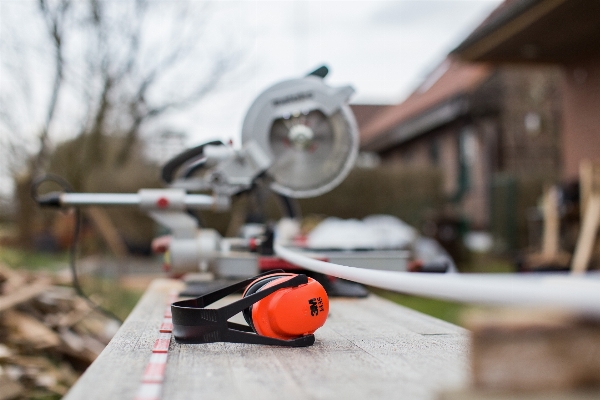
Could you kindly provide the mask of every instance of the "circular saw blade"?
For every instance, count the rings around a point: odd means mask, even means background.
[[[271,156],[272,162],[265,175],[271,180],[270,189],[286,196],[297,198],[314,197],[327,192],[339,184],[346,176],[354,164],[358,150],[358,132],[352,112],[346,103],[353,91],[351,87],[331,88],[320,79],[312,76],[299,79],[282,82],[266,90],[255,100],[246,117],[242,134],[242,142],[254,141]]]
[[[270,149],[274,157],[274,162],[267,172],[274,180],[272,185],[273,189],[280,193],[295,197],[301,194],[308,194],[317,191],[329,191],[328,187],[344,169],[346,164],[352,153],[352,142],[347,136],[348,128],[340,110],[328,118],[318,110],[314,110],[304,115],[294,116],[287,118],[280,118],[273,123],[270,133],[269,140]],[[297,140],[292,136],[296,127],[307,127],[312,133],[312,137]]]

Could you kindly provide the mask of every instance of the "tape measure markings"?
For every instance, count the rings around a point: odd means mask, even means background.
[[[166,367],[167,357],[167,353],[153,353],[151,356],[150,361],[146,367],[142,380],[143,383],[161,383],[164,379],[164,375]]]
[[[173,329],[173,325],[172,320],[171,318],[165,318],[159,329],[160,333],[171,333]]]
[[[171,309],[170,305],[178,299],[178,292],[170,292],[167,298],[167,306],[165,310],[163,320],[160,326],[158,336],[154,343],[151,356],[142,376],[141,384],[136,395],[135,400],[161,400],[162,388],[165,375],[168,354],[173,326],[172,321]]]

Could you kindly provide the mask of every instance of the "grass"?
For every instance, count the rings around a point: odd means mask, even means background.
[[[22,269],[32,271],[44,271],[55,272],[68,266],[68,252],[53,253],[43,252],[35,252],[12,247],[0,247],[0,263],[4,264],[14,269]]]
[[[119,284],[117,280],[106,278],[100,278],[92,276],[87,276],[80,279],[83,291],[89,297],[97,304],[114,314],[122,320],[126,318],[133,309],[141,297],[144,291],[126,288]]]
[[[458,303],[419,297],[396,293],[376,288],[369,288],[373,293],[399,304],[423,313],[443,320],[455,324],[460,325],[460,319],[462,312],[468,308],[468,306]]]
[[[513,273],[516,271],[515,262],[509,258],[497,256],[487,253],[470,253],[468,256],[466,261],[459,263],[458,268],[462,273]]]
[[[454,324],[461,325],[463,313],[472,306],[459,303],[407,295],[388,291],[376,288],[369,288],[373,293],[399,304]],[[489,254],[471,253],[467,261],[460,264],[458,269],[463,273],[511,273],[515,272],[514,263],[509,259],[503,257],[499,257]]]

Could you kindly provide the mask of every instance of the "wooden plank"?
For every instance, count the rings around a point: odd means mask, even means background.
[[[584,211],[587,209],[588,202],[591,195],[596,194],[600,195],[600,163],[594,162],[590,160],[582,160],[580,164],[580,197],[581,223],[583,226],[585,215]]]
[[[430,398],[434,392],[448,385],[459,385],[466,376],[465,335],[461,329],[396,305],[372,295],[369,299],[335,299],[331,301],[331,314],[325,326],[318,331],[315,346],[303,349],[288,349],[233,344],[185,345],[173,347],[166,373],[165,398],[186,399],[200,393],[209,398],[219,395],[223,399],[280,399],[284,392],[286,398],[309,399],[345,398],[352,399],[401,397],[415,399]],[[179,371],[198,371],[199,373],[183,374]]]
[[[121,236],[105,210],[99,207],[90,207],[85,210],[87,216],[90,218],[100,234],[103,238],[111,251],[117,258],[124,259],[128,254],[127,247]]]
[[[571,274],[583,274],[587,269],[592,253],[600,220],[600,195],[592,195],[588,200],[583,223],[578,239],[571,267]]]
[[[150,358],[152,347],[158,335],[159,328],[163,318],[168,295],[173,290],[180,290],[184,287],[182,281],[160,279],[154,281],[109,344],[66,395],[65,399],[133,399],[139,386],[143,372]]]
[[[36,297],[48,289],[51,283],[49,279],[42,278],[30,284],[26,284],[9,294],[0,297],[0,313],[13,307]]]
[[[330,316],[324,327],[317,331],[315,345],[307,348],[286,348],[241,344],[222,343],[182,345],[171,342],[168,357],[163,393],[164,399],[214,398],[225,399],[320,399],[343,398],[351,399],[382,398],[431,399],[441,390],[463,385],[468,377],[467,334],[463,329],[371,295],[366,299],[332,299]],[[111,343],[67,395],[66,400],[80,399],[133,398],[147,362],[162,319],[168,291],[181,285],[176,281],[160,280],[154,282]]]
[[[580,165],[580,201],[581,227],[570,271],[574,274],[581,274],[586,271],[589,263],[595,242],[598,225],[600,222],[600,163],[595,163],[589,160],[583,160]]]
[[[558,312],[509,308],[504,310],[479,311],[470,313],[465,319],[471,331],[471,353],[473,377],[472,382],[474,387],[480,390],[507,392],[518,392],[571,391],[600,386],[600,358],[596,356],[600,351],[600,322]]]
[[[15,310],[7,310],[2,314],[3,324],[10,329],[9,337],[10,339],[9,343],[18,343],[23,346],[27,346],[37,350],[58,347],[60,344],[60,339],[57,333],[38,320],[24,313],[19,312]]]
[[[543,215],[544,219],[542,247],[542,257],[545,259],[550,260],[555,259],[559,252],[559,242],[560,220],[558,209],[558,197],[559,195],[557,186],[552,186],[547,189],[544,195],[543,206]]]
[[[560,219],[558,201],[559,194],[557,186],[551,186],[545,190],[543,198],[543,233],[541,251],[538,253],[527,254],[524,259],[523,268],[527,270],[534,270],[540,268],[560,268],[569,266],[571,258],[571,254],[560,250]]]

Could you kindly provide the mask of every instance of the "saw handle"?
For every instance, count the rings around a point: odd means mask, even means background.
[[[324,78],[326,77],[329,71],[328,67],[324,65],[321,66],[308,74],[306,75],[309,76],[315,76],[323,79]]]
[[[203,164],[204,147],[208,145],[214,146],[219,145],[226,145],[220,140],[207,142],[195,147],[186,150],[169,160],[163,167],[161,171],[161,177],[164,182],[168,184],[172,183],[175,178],[176,173],[182,166],[191,161],[193,161],[193,165],[190,170],[186,171],[186,175],[188,175]]]

